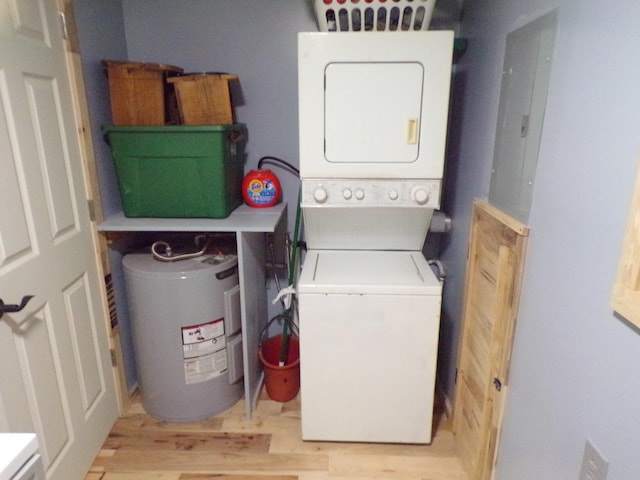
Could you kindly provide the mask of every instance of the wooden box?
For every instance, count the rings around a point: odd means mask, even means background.
[[[185,125],[227,125],[235,123],[235,116],[231,96],[230,82],[238,81],[238,75],[211,73],[200,73],[168,78],[168,82],[175,85],[177,99],[181,122]]]
[[[183,69],[169,65],[135,62],[128,62],[104,60],[103,65],[107,71],[113,124],[117,125],[136,126],[173,124],[179,123],[179,115],[173,86],[166,80],[182,73]]]

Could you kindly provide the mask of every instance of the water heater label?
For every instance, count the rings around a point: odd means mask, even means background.
[[[226,342],[224,334],[224,318],[199,325],[195,325],[181,328],[183,348],[185,379],[187,385],[206,381],[226,373],[228,368],[226,350]]]
[[[199,325],[190,326],[186,327],[182,327],[182,331],[183,345],[187,345],[194,344],[212,339],[224,335],[224,319],[221,318],[214,321]]]

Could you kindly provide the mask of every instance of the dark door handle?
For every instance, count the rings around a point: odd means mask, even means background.
[[[35,295],[27,295],[22,298],[20,305],[14,304],[5,304],[1,298],[0,301],[0,317],[1,319],[4,313],[13,313],[21,311],[34,296]]]

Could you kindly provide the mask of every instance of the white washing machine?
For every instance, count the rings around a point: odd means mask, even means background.
[[[304,440],[407,443],[427,443],[431,442],[435,373],[441,304],[441,285],[420,252],[398,251],[327,251],[309,251],[298,285],[301,349],[301,399],[304,411],[302,418],[302,436]]]

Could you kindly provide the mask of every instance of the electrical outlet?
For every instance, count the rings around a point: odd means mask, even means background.
[[[584,452],[582,465],[579,480],[606,480],[608,466],[608,462],[600,452],[594,446],[589,439],[587,439]]]

